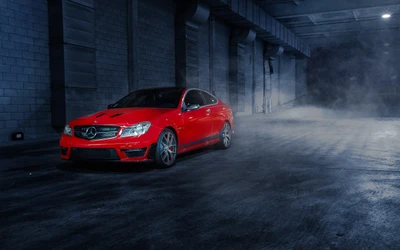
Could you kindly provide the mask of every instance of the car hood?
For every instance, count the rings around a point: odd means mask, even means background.
[[[148,121],[152,121],[160,116],[175,110],[171,108],[118,108],[114,109],[110,109],[102,111],[86,116],[81,117],[72,121],[70,124],[71,126],[82,125],[111,125],[126,126],[135,124],[141,122]]]

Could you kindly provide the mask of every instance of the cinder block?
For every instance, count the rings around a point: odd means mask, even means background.
[[[32,60],[36,58],[34,58],[34,53],[28,52],[23,52],[23,57],[24,59],[28,59]]]
[[[0,115],[0,120],[7,121],[5,120],[10,120],[11,118],[11,113],[7,112],[1,112]]]
[[[7,73],[11,72],[11,67],[8,65],[0,65],[0,73]]]
[[[27,36],[28,34],[28,30],[24,28],[19,27],[15,27],[15,33],[22,36]],[[24,37],[27,38],[29,37]]]
[[[19,66],[11,66],[11,73],[22,74],[24,72],[23,67]]]
[[[10,17],[13,18],[14,16],[14,11],[10,9],[6,8],[1,8],[1,11],[0,12],[2,16]]]
[[[34,68],[26,67],[24,69],[24,74],[31,75],[33,75],[35,71],[35,69]]]
[[[25,113],[30,111],[30,106],[28,105],[18,105],[18,112]]]
[[[17,63],[16,58],[10,57],[2,57],[2,64],[5,65],[16,65]],[[1,64],[0,67],[2,66]]]
[[[7,3],[7,8],[16,12],[22,11],[21,10],[21,4],[9,1]],[[0,2],[4,1],[6,0],[1,0]],[[1,3],[0,5],[1,7]]]
[[[35,102],[35,98],[25,97],[23,100],[23,104],[25,105],[29,105],[37,103]]]
[[[34,60],[39,61],[45,61],[46,59],[46,55],[38,53],[35,53],[34,56]]]
[[[10,25],[4,24],[0,24],[0,28],[2,31],[3,32],[10,33],[14,33],[15,31],[14,27]]]
[[[11,82],[11,87],[9,88],[14,89],[22,89],[24,86],[25,85],[21,82]]]
[[[17,79],[16,74],[12,73],[2,73],[3,77],[3,80],[8,81],[16,81]]]
[[[30,89],[34,90],[35,89],[35,85],[33,83],[29,82],[24,82],[23,84],[23,88],[26,89]]]
[[[22,5],[21,8],[21,12],[25,14],[31,14],[32,16],[33,12],[32,6]]]
[[[15,49],[15,44],[11,41],[2,41],[1,44],[1,48],[13,50],[11,49]]]
[[[17,81],[21,82],[25,82],[29,80],[29,79],[28,75],[22,74],[18,74],[17,77]]]
[[[0,0],[0,7],[7,8],[7,2],[9,1],[5,0]]]
[[[17,58],[23,58],[23,53],[22,51],[14,50],[10,50],[9,52],[9,56]]]
[[[5,121],[5,128],[10,128],[17,129],[18,127],[18,121],[16,120],[7,120],[9,121]]]
[[[15,106],[24,104],[24,99],[20,97],[15,97],[15,96],[11,98],[11,105],[15,105]]]
[[[17,112],[19,113],[12,113],[11,115],[11,119],[17,121],[17,122],[23,120],[24,118],[24,117],[23,113]]]
[[[13,89],[5,89],[4,92],[4,96],[13,97],[17,97],[18,95],[18,91]]]

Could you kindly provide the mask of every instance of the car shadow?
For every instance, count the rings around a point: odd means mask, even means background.
[[[113,173],[122,173],[120,174],[128,173],[143,173],[153,171],[156,169],[154,164],[149,162],[150,163],[125,163],[103,162],[84,162],[80,163],[68,162],[64,162],[57,165],[56,167],[60,170],[69,172],[88,173],[108,174]]]
[[[87,162],[81,163],[65,162],[61,163],[56,166],[59,170],[70,172],[83,173],[94,173],[103,174],[118,173],[122,174],[133,173],[146,173],[158,170],[165,171],[169,169],[161,168],[153,161],[141,163],[130,163],[108,162]],[[177,159],[177,164],[173,167],[176,167],[188,160],[214,151],[217,149],[213,146],[203,148],[179,155]]]

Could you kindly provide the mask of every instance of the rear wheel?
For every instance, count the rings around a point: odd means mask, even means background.
[[[170,129],[164,129],[161,134],[158,140],[158,141],[155,154],[155,160],[157,164],[161,167],[166,168],[174,166],[176,164],[177,148],[177,140],[174,132]]]
[[[226,149],[230,147],[231,143],[231,128],[230,124],[226,121],[223,126],[220,132],[219,138],[220,136],[220,142],[217,144],[218,148],[222,149]]]

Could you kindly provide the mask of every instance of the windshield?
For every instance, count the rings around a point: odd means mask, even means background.
[[[139,107],[162,108],[177,108],[180,100],[183,89],[179,88],[167,88],[165,89],[148,89],[136,91],[123,98],[113,105],[112,104],[112,108],[122,108]]]

